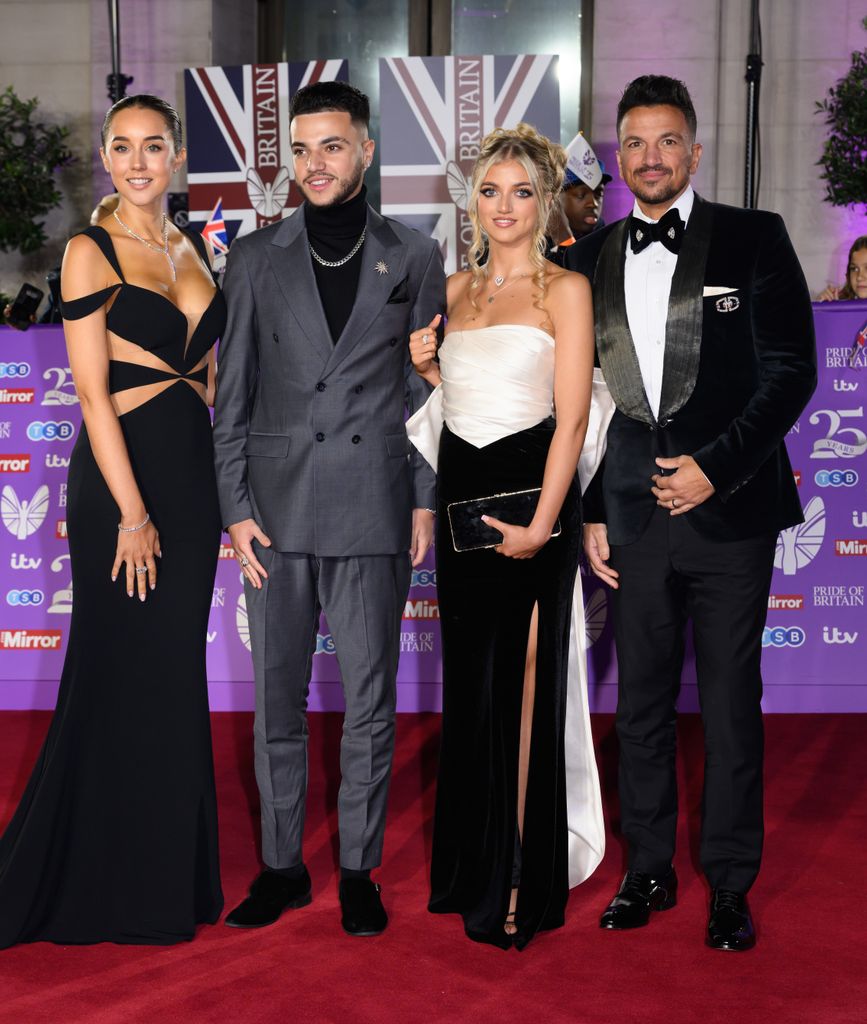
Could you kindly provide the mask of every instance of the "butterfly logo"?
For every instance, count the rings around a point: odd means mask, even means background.
[[[236,626],[239,638],[249,652],[251,649],[250,633],[245,595],[241,594],[238,599],[236,610]]]
[[[775,568],[782,570],[784,575],[791,576],[811,562],[816,556],[824,540],[826,516],[825,505],[821,497],[816,496],[811,499],[805,509],[805,521],[781,532],[777,540],[774,563]]]
[[[45,519],[49,504],[49,489],[45,484],[38,488],[32,499],[21,501],[14,490],[10,485],[5,485],[0,496],[0,509],[4,525],[18,540],[23,540],[37,531]]]
[[[273,182],[265,183],[257,171],[253,168],[248,168],[246,178],[247,193],[250,204],[257,213],[266,218],[273,218],[278,216],[286,205],[289,197],[291,180],[289,171],[285,166],[281,166],[278,170]]]
[[[608,614],[607,596],[602,588],[597,588],[592,594],[585,607],[586,644],[588,649],[599,639],[606,625]]]
[[[466,211],[471,189],[471,184],[469,180],[455,161],[449,161],[446,168],[447,189],[452,200],[460,210]]]

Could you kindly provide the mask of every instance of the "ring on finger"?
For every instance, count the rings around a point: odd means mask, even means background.
[[[422,341],[425,346],[429,345],[430,339],[430,335],[426,333],[422,335]]]
[[[673,498],[671,501],[671,506],[672,508],[676,508],[678,507],[678,503],[677,499]]]
[[[135,567],[135,570],[136,574],[144,574],[148,572],[148,571],[147,567],[143,566],[141,567]]]
[[[239,560],[240,566],[245,569],[250,563],[249,557],[242,555]]]

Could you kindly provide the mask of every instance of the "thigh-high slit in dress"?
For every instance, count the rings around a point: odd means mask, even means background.
[[[407,426],[411,439],[438,467],[436,562],[443,651],[443,717],[432,851],[430,911],[462,914],[466,935],[478,941],[523,948],[538,931],[562,926],[569,889],[589,876],[603,857],[604,839],[599,784],[589,726],[583,608],[578,570],[581,543],[580,489],[577,474],[559,514],[562,531],[529,560],[508,559],[492,550],[454,551],[447,512],[449,503],[540,486],[555,423],[552,417],[554,341],[546,332],[532,327],[502,325],[450,333],[440,350],[441,385]],[[518,829],[519,752],[525,668],[533,611],[538,607],[535,688],[523,827]],[[503,930],[513,887],[518,887],[514,937]]]

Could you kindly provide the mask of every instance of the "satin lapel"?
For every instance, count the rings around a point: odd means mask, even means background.
[[[302,208],[284,220],[267,249],[268,257],[286,303],[304,333],[324,359],[328,360],[333,355],[333,344],[313,271]]]
[[[597,350],[600,366],[618,410],[632,418],[652,425],[655,421],[646,396],[640,369],[628,321],[625,299],[624,281],[625,247],[628,235],[626,218],[611,231],[601,250],[594,275],[593,290]]]
[[[327,367],[329,371],[341,362],[356,346],[386,303],[394,287],[401,281],[406,257],[406,249],[382,217],[368,206],[367,223],[367,233],[361,256],[362,261],[356,298],[351,314],[333,350]]]
[[[699,368],[703,318],[703,293],[713,217],[712,207],[696,194],[672,280],[666,325],[666,334],[659,416],[660,420],[668,419],[685,404],[693,393]]]

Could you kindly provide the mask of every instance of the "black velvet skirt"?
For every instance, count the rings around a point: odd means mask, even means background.
[[[430,911],[461,914],[468,937],[505,948],[525,946],[537,931],[562,926],[568,893],[567,832],[563,742],[570,617],[581,544],[580,491],[576,476],[559,515],[563,533],[549,541],[531,560],[513,560],[490,550],[454,551],[446,511],[448,503],[540,486],[555,423],[551,419],[478,449],[443,427],[438,468],[437,575],[443,646],[443,701],[442,734],[432,853]],[[535,698],[524,823],[518,842],[517,816],[519,751],[524,674],[531,618],[535,605],[539,610]],[[515,937],[503,931],[512,888],[518,886]]]

